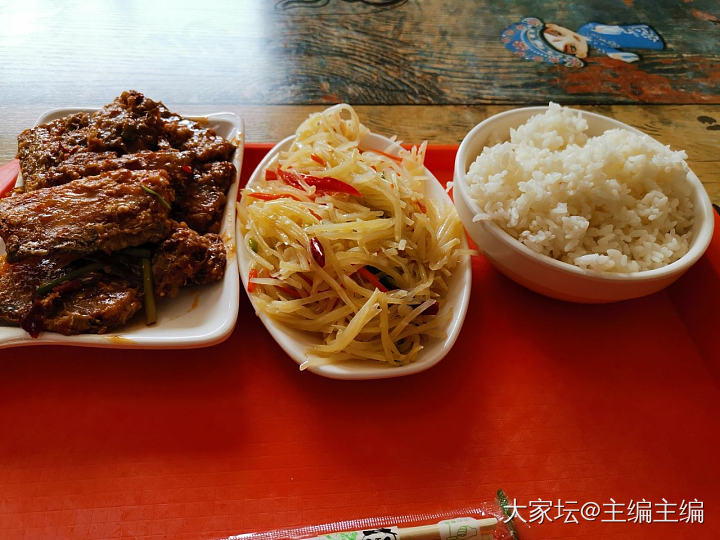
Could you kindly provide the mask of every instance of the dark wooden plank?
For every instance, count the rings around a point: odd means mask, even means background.
[[[100,106],[124,89],[135,88],[168,101],[189,103],[300,104],[346,101],[358,104],[491,104],[542,103],[551,99],[565,103],[720,103],[720,33],[712,18],[720,15],[720,6],[715,0],[542,2],[526,0],[521,2],[410,0],[390,9],[377,9],[358,1],[322,0],[306,6],[265,0],[155,3],[135,1],[116,3],[88,4],[79,0],[57,3],[42,0],[36,3],[10,2],[0,5],[0,106],[59,106],[72,102]],[[611,23],[650,22],[668,43],[665,51],[642,53],[641,63],[629,64],[599,56],[590,57],[586,68],[572,69],[523,60],[512,55],[500,41],[500,33],[509,24],[531,14],[573,29],[591,20]]]

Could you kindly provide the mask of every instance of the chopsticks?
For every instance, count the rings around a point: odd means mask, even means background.
[[[461,531],[453,531],[454,534],[447,534],[447,525],[443,525],[443,521],[437,524],[403,528],[398,528],[398,540],[459,540],[465,537],[474,537],[478,540],[491,540],[493,537],[493,532],[499,522],[496,518],[492,517],[478,520],[473,518],[463,518],[471,521],[459,527],[475,528],[478,529],[477,534],[469,534],[465,528],[465,534],[457,534]]]
[[[492,540],[493,532],[498,524],[498,520],[493,517],[478,519],[470,517],[462,517],[453,519],[444,520],[434,524],[419,526],[399,528],[395,526],[368,527],[359,531],[347,532],[334,532],[315,537],[309,540],[462,540],[469,537],[475,540]]]

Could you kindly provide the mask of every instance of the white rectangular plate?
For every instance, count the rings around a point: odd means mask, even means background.
[[[229,336],[235,325],[239,304],[239,279],[237,267],[235,233],[235,204],[242,161],[244,141],[244,127],[242,119],[231,113],[217,113],[199,117],[188,117],[213,129],[219,134],[237,146],[233,161],[236,168],[236,176],[229,190],[220,233],[225,243],[227,251],[227,265],[223,280],[213,284],[183,289],[177,297],[158,301],[158,322],[150,327],[145,324],[141,310],[127,325],[109,334],[82,334],[74,336],[66,336],[51,332],[42,332],[38,338],[32,338],[22,328],[0,325],[0,348],[33,345],[59,345],[139,349],[158,349],[191,348],[209,346],[222,341]],[[41,116],[35,124],[42,124],[76,112],[97,110],[89,108],[66,108],[52,110]],[[0,256],[5,253],[4,246],[0,241]]]

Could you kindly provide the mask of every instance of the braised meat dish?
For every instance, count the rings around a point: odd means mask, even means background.
[[[163,240],[170,231],[169,205],[174,199],[174,192],[164,170],[130,171],[121,169],[101,175],[78,179],[63,185],[19,194],[0,200],[0,236],[4,239],[9,263],[29,257],[64,253],[82,255],[100,251],[108,253],[124,248]]]
[[[206,127],[169,111],[163,104],[152,100],[135,91],[128,91],[95,113],[76,113],[24,131],[18,138],[18,154],[24,186],[0,201],[0,231],[7,253],[0,261],[0,322],[24,327],[33,336],[46,329],[68,335],[83,333],[103,333],[125,324],[144,307],[149,324],[155,320],[155,299],[173,297],[185,286],[208,284],[223,279],[226,263],[226,248],[218,234],[229,189],[237,173],[231,161],[236,147]]]

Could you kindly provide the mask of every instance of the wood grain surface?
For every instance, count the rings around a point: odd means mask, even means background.
[[[585,106],[637,126],[667,144],[687,150],[691,165],[705,183],[715,203],[720,201],[719,151],[720,123],[720,36],[717,25],[720,6],[715,0],[655,1],[522,2],[407,0],[380,9],[364,1],[328,0],[260,0],[200,2],[128,2],[90,4],[73,0],[61,3],[39,0],[35,2],[0,2],[0,161],[13,158],[16,135],[50,107],[101,106],[125,89],[135,88],[187,114],[230,109],[245,117],[249,141],[275,141],[290,133],[309,112],[342,100],[359,106],[367,125],[381,133],[396,133],[404,140],[456,144],[480,119],[508,107],[557,101]],[[499,35],[507,25],[531,14],[573,29],[590,20],[611,23],[645,22],[654,26],[666,41],[665,51],[643,52],[639,63],[629,64],[602,56],[590,56],[585,68],[573,69],[519,59],[504,48]]]
[[[301,2],[264,0],[222,1],[96,2],[38,0],[34,2],[0,2],[0,105],[11,106],[42,104],[57,106],[73,103],[103,103],[124,88],[135,88],[171,102],[229,104],[295,104],[347,102],[357,104],[489,104],[544,103],[551,99],[566,103],[720,103],[720,34],[718,30],[720,7],[716,0],[599,0],[579,1],[409,0],[383,10],[360,1],[308,0]],[[610,24],[643,22],[652,25],[666,41],[665,51],[639,51],[643,59],[633,65],[592,52],[584,68],[574,69],[520,59],[505,48],[499,36],[508,25],[530,15],[574,29],[592,20]]]

